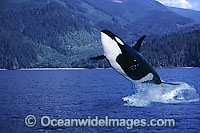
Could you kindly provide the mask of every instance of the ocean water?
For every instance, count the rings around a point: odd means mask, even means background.
[[[85,132],[184,132],[200,132],[200,104],[199,100],[200,86],[200,68],[178,68],[176,69],[156,69],[161,78],[165,81],[179,83],[179,85],[175,86],[163,84],[162,85],[140,84],[133,84],[111,69],[95,69],[73,70],[16,70],[0,71],[0,132],[78,132],[76,133]],[[128,129],[125,127],[58,127],[43,127],[40,122],[40,118],[44,116],[49,116],[56,119],[77,118],[85,118],[98,116],[100,118],[107,116],[110,118],[141,119],[151,119],[172,118],[176,120],[176,127],[135,127],[132,129]],[[25,126],[25,118],[30,114],[36,117],[36,125],[32,128]]]

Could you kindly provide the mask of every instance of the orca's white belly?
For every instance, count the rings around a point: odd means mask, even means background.
[[[109,61],[112,67],[119,73],[124,76],[127,76],[121,67],[116,61],[117,60],[110,60],[107,58]]]

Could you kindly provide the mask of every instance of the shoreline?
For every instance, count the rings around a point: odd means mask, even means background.
[[[82,69],[80,70],[84,69],[88,69],[86,68],[23,68],[21,69],[17,69],[20,70],[79,70]]]
[[[23,70],[21,71],[26,70],[79,70],[92,69],[113,69],[111,68],[24,68],[20,69],[13,69],[16,70]],[[0,69],[0,71],[3,71],[8,70],[10,69]]]
[[[23,68],[21,69],[15,69],[18,70],[78,70],[93,69],[113,69],[111,68]],[[193,68],[200,68],[200,67],[175,67],[173,68],[154,68],[157,69],[169,69],[184,68],[190,69]],[[0,71],[3,71],[8,70],[10,69],[0,69]]]

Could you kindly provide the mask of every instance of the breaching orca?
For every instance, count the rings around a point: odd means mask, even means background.
[[[157,73],[149,63],[145,60],[143,56],[140,52],[140,47],[142,43],[142,42],[146,36],[141,37],[136,44],[132,47],[128,45],[117,36],[113,33],[107,30],[102,30],[101,33],[101,39],[103,47],[104,53],[104,55],[99,56],[91,58],[90,59],[96,60],[106,58],[109,62],[112,67],[119,73],[128,79],[132,81],[144,83],[152,83],[159,84],[163,83]],[[175,85],[177,84],[170,83],[166,83],[164,84],[170,84]]]

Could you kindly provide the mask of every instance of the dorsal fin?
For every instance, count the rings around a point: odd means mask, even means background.
[[[140,47],[143,41],[146,36],[147,35],[145,35],[141,37],[133,47],[136,51],[140,52]]]

